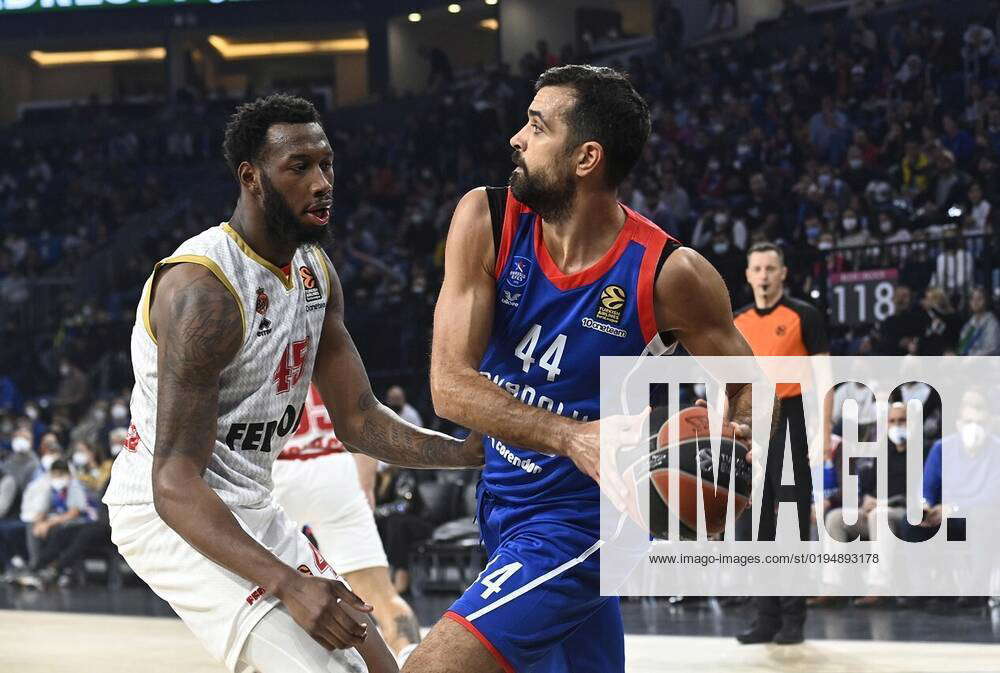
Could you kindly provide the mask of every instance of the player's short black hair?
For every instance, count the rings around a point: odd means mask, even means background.
[[[777,245],[771,242],[763,241],[762,242],[754,243],[747,251],[747,259],[754,253],[775,252],[777,255],[781,264],[784,265],[785,263],[783,250]]]
[[[535,92],[546,86],[569,86],[575,91],[575,103],[564,116],[570,130],[568,148],[574,148],[587,141],[596,141],[603,147],[606,161],[605,176],[608,185],[613,188],[618,187],[638,161],[650,133],[650,117],[648,105],[623,74],[611,68],[586,65],[566,65],[551,68],[542,73],[535,85]]]
[[[68,462],[64,459],[61,458],[54,460],[49,469],[50,473],[54,472],[69,473],[70,471]]]
[[[226,127],[223,144],[223,154],[234,175],[243,161],[252,162],[259,160],[266,141],[267,132],[272,125],[283,123],[321,123],[321,117],[312,103],[300,97],[284,94],[274,94],[239,106],[231,117]]]

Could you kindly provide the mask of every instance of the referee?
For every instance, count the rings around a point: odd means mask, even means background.
[[[830,353],[822,314],[811,304],[786,296],[783,285],[787,273],[782,250],[772,242],[755,243],[749,250],[746,278],[753,291],[754,303],[736,312],[735,323],[757,356],[804,356]],[[796,501],[801,540],[808,540],[810,532],[812,478],[810,470],[801,390],[799,384],[778,384],[776,393],[781,402],[780,425],[770,441],[761,506],[759,540],[775,540],[778,492],[789,492],[784,499]],[[806,610],[805,597],[759,597],[755,599],[757,613],[753,627],[737,636],[739,642],[745,644],[772,642],[779,644],[802,643]],[[795,486],[780,487],[787,429],[791,426],[791,451]]]

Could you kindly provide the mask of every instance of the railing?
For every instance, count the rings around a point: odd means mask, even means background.
[[[896,271],[896,285],[906,285],[918,292],[929,286],[942,288],[957,308],[964,307],[969,293],[975,287],[983,287],[991,298],[1000,290],[1000,248],[996,236],[983,234],[966,236],[916,240],[894,243],[876,243],[844,248],[836,248],[822,252],[808,270],[814,284],[823,298],[827,297],[828,281],[832,274],[883,269]]]

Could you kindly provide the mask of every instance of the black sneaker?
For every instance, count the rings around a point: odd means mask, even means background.
[[[785,625],[775,635],[773,639],[774,643],[780,645],[788,645],[799,644],[804,641],[803,630],[802,625]]]
[[[757,624],[750,629],[737,635],[738,642],[742,644],[755,644],[772,642],[777,632],[773,627]]]

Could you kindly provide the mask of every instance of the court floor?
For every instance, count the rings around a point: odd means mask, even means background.
[[[841,640],[814,640],[798,646],[739,646],[732,638],[630,634],[626,637],[627,669],[629,673],[717,672],[740,673],[994,673],[1000,670],[1000,644]],[[0,610],[0,671],[23,673],[221,673],[226,669],[213,662],[179,620],[167,617],[116,616],[59,612]]]

